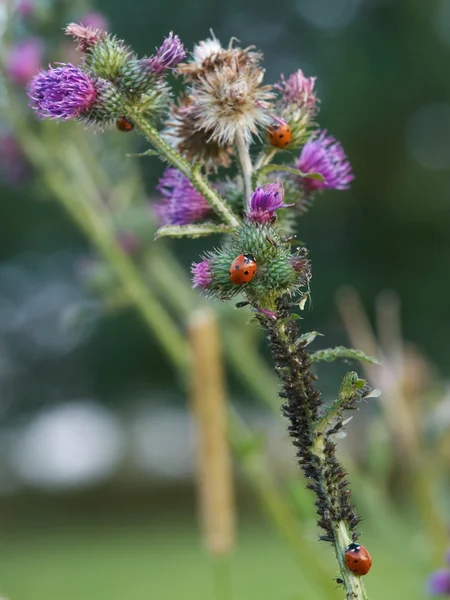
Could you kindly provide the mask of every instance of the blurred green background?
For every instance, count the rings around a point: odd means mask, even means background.
[[[265,53],[266,80],[271,83],[301,67],[308,76],[316,75],[321,107],[319,123],[343,143],[357,177],[349,192],[328,191],[300,221],[300,237],[308,245],[313,266],[312,307],[305,316],[305,328],[326,334],[325,346],[350,342],[336,305],[336,292],[344,285],[357,289],[370,319],[374,322],[376,299],[383,290],[394,290],[400,303],[404,339],[416,345],[429,364],[420,422],[428,452],[419,472],[400,476],[402,461],[392,448],[392,433],[375,401],[356,417],[344,449],[358,506],[365,519],[361,527],[375,562],[366,584],[373,599],[426,598],[426,577],[440,563],[449,514],[450,407],[446,381],[449,376],[450,294],[450,78],[446,73],[450,54],[450,2],[446,0],[253,0],[219,3],[202,0],[157,2],[104,0],[94,7],[107,17],[111,30],[142,54],[150,54],[171,29],[190,47],[212,31],[225,45],[233,35],[245,46],[254,44]],[[11,600],[154,598],[158,600],[214,598],[213,576],[197,530],[192,450],[193,440],[182,382],[132,308],[105,315],[80,279],[80,266],[92,253],[91,246],[43,185],[10,185],[5,179],[0,187],[0,591]],[[322,599],[307,569],[302,570],[265,516],[247,482],[240,476],[238,488],[240,532],[231,567],[234,599]],[[284,434],[284,422],[269,415],[230,372],[230,396],[271,440],[271,459],[299,483]],[[54,12],[55,40],[68,19],[78,20],[88,8],[77,2],[36,5]],[[297,490],[296,504],[303,533],[311,546],[318,546],[310,496]],[[206,245],[198,240],[167,244],[186,271]],[[431,494],[437,506],[431,510],[410,497],[409,489],[427,485],[422,475],[434,471]],[[320,369],[325,396],[331,399],[344,369],[333,366]],[[149,197],[163,167],[157,160],[140,161]],[[90,316],[73,327],[63,327],[67,308],[81,304]],[[323,543],[318,552],[333,577],[333,556]],[[94,143],[101,157],[107,157],[111,147],[97,135]],[[436,528],[435,514],[439,514],[441,538],[428,535]],[[431,469],[437,451],[439,468]],[[254,340],[265,356],[264,343]]]

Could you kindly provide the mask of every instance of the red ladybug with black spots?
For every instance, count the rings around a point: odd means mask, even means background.
[[[229,270],[230,279],[233,284],[240,285],[247,283],[252,280],[256,273],[257,269],[257,264],[253,256],[249,254],[242,254],[233,260]]]
[[[117,119],[116,123],[116,127],[119,131],[124,132],[128,132],[133,130],[134,126],[132,122],[126,117],[122,116]]]
[[[269,135],[269,140],[271,145],[278,148],[284,148],[291,142],[292,138],[292,134],[290,126],[286,123],[282,123],[278,124],[275,124],[270,127],[268,131]]]
[[[345,555],[345,559],[347,567],[353,574],[361,576],[367,574],[371,568],[372,560],[370,555],[366,548],[363,545],[352,543],[346,548]]]

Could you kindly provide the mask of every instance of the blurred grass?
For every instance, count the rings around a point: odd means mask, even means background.
[[[70,525],[54,528],[40,524],[39,529],[6,529],[0,537],[0,590],[8,600],[116,600],[148,598],[160,600],[186,599],[211,600],[215,599],[211,568],[206,554],[199,545],[198,534],[192,524],[175,516],[146,523],[122,523]],[[259,522],[243,524],[239,537],[239,544],[231,563],[233,600],[301,600],[324,600],[309,581],[307,573],[299,571],[286,546],[266,524]],[[425,582],[431,566],[426,564],[416,543],[413,522],[406,528],[398,522],[397,527],[365,532],[364,541],[370,548],[375,563],[366,581],[371,598],[387,600],[402,598],[416,600],[425,598]],[[322,543],[324,561],[330,562],[330,577],[334,577],[331,550]],[[311,543],[316,545],[315,535],[311,535]]]

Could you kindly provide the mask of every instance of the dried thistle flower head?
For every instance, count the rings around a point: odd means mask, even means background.
[[[216,170],[220,166],[229,168],[231,164],[231,157],[234,150],[230,144],[221,145],[213,138],[213,130],[204,130],[199,127],[198,118],[193,114],[192,101],[189,97],[181,99],[177,104],[173,104],[169,119],[166,124],[165,135],[170,143],[183,155],[189,160],[193,162],[198,162],[204,165],[208,171],[211,169]]]
[[[185,76],[186,79],[197,82],[200,78],[213,71],[235,63],[238,67],[242,67],[246,64],[251,64],[257,67],[263,58],[262,53],[255,50],[254,46],[250,46],[245,49],[238,47],[233,48],[233,43],[234,39],[230,40],[228,48],[223,48],[219,40],[214,37],[200,42],[194,48],[191,61],[178,65],[178,71]]]
[[[234,143],[237,133],[241,134],[248,144],[252,135],[257,133],[259,127],[267,127],[272,119],[270,112],[272,108],[271,101],[274,97],[272,86],[261,86],[265,71],[257,64],[261,56],[250,49],[231,48],[222,50],[211,55],[202,62],[200,66],[196,65],[196,71],[188,71],[188,78],[195,79],[190,89],[191,109],[190,113],[197,123],[197,128],[210,133],[210,139],[221,145]],[[182,67],[181,72],[187,73]]]
[[[81,24],[71,23],[65,28],[65,35],[72,36],[77,43],[77,49],[85,53],[89,48],[93,46],[101,40],[105,40],[107,36],[106,31]]]

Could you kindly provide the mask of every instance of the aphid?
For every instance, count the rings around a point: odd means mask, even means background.
[[[252,280],[255,274],[257,269],[257,265],[255,261],[254,257],[248,254],[242,254],[237,257],[232,263],[229,270],[230,275],[230,279],[233,284],[240,285],[248,282]]]
[[[290,126],[286,123],[279,124],[274,124],[270,127],[268,131],[270,144],[278,148],[284,148],[290,143],[292,138],[292,134]]]
[[[346,564],[349,570],[356,575],[362,576],[367,574],[371,568],[372,560],[370,554],[364,546],[356,543],[352,543],[346,548],[345,557]]]
[[[119,131],[124,132],[128,132],[133,130],[134,126],[132,122],[126,117],[124,116],[120,116],[116,121],[116,127]]]

